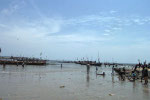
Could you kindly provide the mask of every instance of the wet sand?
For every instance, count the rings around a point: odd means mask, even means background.
[[[96,76],[95,67],[91,67],[90,70],[89,75],[87,74],[87,70],[86,66],[82,65],[72,64],[63,64],[62,68],[62,70],[60,65],[37,66],[25,66],[24,68],[20,66],[8,65],[4,68],[0,64],[0,98],[2,98],[2,100],[149,100],[150,98],[150,85],[148,84],[147,86],[138,81],[132,82],[127,81],[129,80],[121,81],[120,81],[117,75],[112,76],[111,73],[111,68],[109,67],[98,67],[98,73],[106,72],[104,73],[106,73],[105,77],[101,76],[100,75]]]

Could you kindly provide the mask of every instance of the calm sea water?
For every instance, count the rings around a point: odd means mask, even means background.
[[[136,82],[122,81],[119,80],[117,75],[112,76],[111,73],[111,68],[102,66],[103,67],[98,67],[98,73],[106,72],[106,76],[105,77],[98,75],[97,77],[96,72],[95,73],[96,68],[91,66],[89,75],[88,76],[86,70],[87,70],[86,66],[82,65],[72,64],[73,63],[69,64],[65,63],[67,64],[63,64],[62,70],[60,64],[55,65],[39,66],[25,66],[24,68],[20,66],[8,65],[4,68],[0,64],[0,99],[5,100],[143,100],[149,100],[150,98],[150,85],[145,86],[141,82],[137,81]]]

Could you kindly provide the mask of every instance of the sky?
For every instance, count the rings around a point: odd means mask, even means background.
[[[101,62],[110,62],[133,63],[137,63],[139,58],[140,61],[145,61],[150,62],[150,0],[0,0],[0,48],[2,49],[1,56],[16,56],[37,57],[41,57],[45,59],[56,60],[75,60],[79,59],[92,60],[97,60],[99,55]]]

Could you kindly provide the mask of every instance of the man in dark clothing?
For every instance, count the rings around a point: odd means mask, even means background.
[[[134,72],[137,70],[137,65],[135,65]]]
[[[123,67],[123,73],[125,76],[126,72],[125,67]]]
[[[123,71],[120,69],[119,70],[119,74],[121,78],[121,80],[125,81],[123,80],[125,80],[125,76]]]
[[[144,76],[145,84],[149,83],[148,82],[148,70],[146,68],[144,71]]]
[[[144,73],[145,67],[143,67],[142,72],[141,81],[141,83],[144,77]]]

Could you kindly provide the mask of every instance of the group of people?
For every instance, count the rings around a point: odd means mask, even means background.
[[[143,84],[148,84],[148,64],[145,63],[143,64],[140,63],[140,64],[135,65],[130,73],[130,69],[129,71],[124,68],[126,67],[121,68],[117,68],[115,71],[117,71],[117,72],[119,75],[121,80],[125,80],[125,76],[126,77],[131,81],[135,81],[137,79],[141,79],[141,81],[142,83],[144,78],[145,83]],[[112,75],[114,75],[114,68],[115,69],[113,65],[112,67]],[[137,69],[138,67],[143,69],[142,70],[140,73],[140,70]]]
[[[144,78],[145,83],[143,84],[148,84],[148,68],[144,66],[143,65],[141,73],[140,75],[140,71],[136,69],[138,68],[135,66],[134,71],[133,69],[131,73],[128,77],[128,79],[131,81],[135,81],[137,79],[141,78],[141,82],[142,82]],[[122,80],[124,80],[125,77],[122,77],[126,75],[125,68],[121,69],[124,71],[120,71],[119,75],[120,75]]]
[[[143,84],[148,84],[148,67],[144,62],[143,66],[142,64],[138,65],[137,64],[131,72],[129,70],[129,73],[127,69],[124,68],[126,67],[121,68],[120,67],[117,71],[121,79],[121,80],[125,80],[125,77],[129,77],[127,78],[131,81],[135,81],[137,79],[141,79],[141,81],[142,83],[144,78],[145,83]],[[103,74],[98,74],[97,71],[98,71],[98,67],[96,65],[96,75],[105,75],[105,72],[101,73]],[[89,74],[90,66],[88,63],[87,68],[87,74]],[[112,66],[112,75],[114,75],[114,70],[115,68],[114,67],[116,66]],[[141,68],[142,66],[142,70],[140,75],[140,71],[136,68],[138,67]]]
[[[143,64],[139,62],[140,63],[136,65],[134,69],[135,73],[137,71],[137,67],[142,68],[141,83],[143,79],[145,80],[145,84],[148,84],[148,68],[150,68],[150,64],[146,64],[146,60]]]

